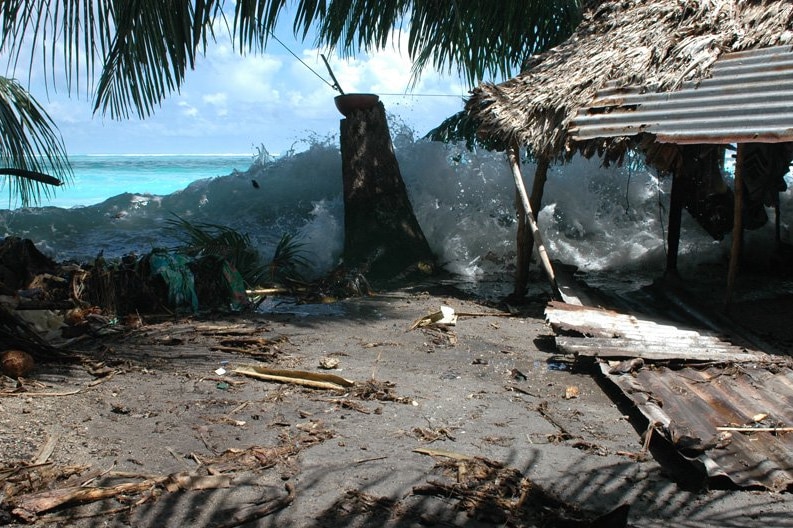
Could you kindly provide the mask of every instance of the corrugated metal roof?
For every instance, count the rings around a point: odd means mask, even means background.
[[[770,355],[728,344],[714,333],[680,328],[600,309],[550,303],[545,315],[557,335],[557,346],[563,351],[578,353],[589,343],[587,355],[597,356],[602,373],[632,400],[658,433],[671,443],[681,454],[701,467],[709,477],[725,477],[740,487],[763,487],[775,491],[793,488],[793,371],[790,358]],[[569,339],[578,339],[577,349],[569,349]],[[609,361],[609,358],[638,358],[628,361]]]
[[[724,55],[715,62],[711,76],[698,84],[686,83],[677,91],[657,92],[647,87],[620,87],[613,82],[597,93],[591,105],[580,110],[568,130],[573,140],[578,141],[609,137],[631,136],[642,132],[653,133],[659,142],[672,143],[703,143],[784,142],[793,141],[793,49],[789,45],[734,53]]]

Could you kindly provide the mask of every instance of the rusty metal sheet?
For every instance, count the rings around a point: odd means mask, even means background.
[[[649,421],[657,432],[710,477],[724,477],[741,487],[762,487],[775,491],[793,489],[793,371],[790,359],[732,345],[719,334],[655,322],[612,311],[553,302],[546,307],[546,318],[556,333],[558,348],[579,354],[597,356],[603,375],[615,384]],[[622,362],[604,359],[603,349],[615,348],[614,357],[638,359]],[[671,360],[688,366],[672,369],[666,366]],[[746,428],[750,430],[722,430],[718,428]],[[709,361],[697,364],[691,361]]]
[[[701,466],[709,477],[725,477],[739,487],[762,487],[774,491],[790,490],[793,485],[793,432],[783,430],[793,426],[793,370],[786,368],[776,371],[763,368],[735,367],[686,368],[677,370],[656,366],[625,374],[611,374],[609,363],[601,360],[601,369],[604,375],[619,387],[626,396],[635,402],[639,410],[682,455]],[[757,431],[721,431],[716,428],[744,426],[748,429],[780,428],[779,432]],[[753,417],[766,416],[758,423]]]
[[[655,134],[657,141],[675,143],[711,143],[782,142],[793,141],[793,52],[790,46],[781,46],[726,54],[715,62],[711,76],[699,83],[686,83],[675,91],[657,92],[651,87],[608,85],[597,93],[593,102],[581,110],[572,121],[569,132],[573,140],[582,141],[596,138],[630,136],[643,132]]]

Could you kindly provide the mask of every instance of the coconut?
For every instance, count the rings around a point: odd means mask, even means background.
[[[26,352],[18,350],[11,349],[5,351],[0,354],[0,368],[4,374],[14,379],[27,375],[34,367],[34,361],[32,356]]]

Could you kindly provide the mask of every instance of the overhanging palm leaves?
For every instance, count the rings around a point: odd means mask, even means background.
[[[64,145],[55,125],[40,105],[14,80],[0,77],[0,174],[7,176],[9,199],[18,197],[22,205],[26,206],[40,201],[41,195],[50,196],[52,185],[60,185],[60,180],[43,173],[50,172],[67,181],[71,175]]]
[[[187,68],[194,68],[197,55],[204,52],[209,41],[214,39],[213,23],[225,21],[223,0],[58,0],[3,0],[0,4],[0,51],[17,61],[21,53],[33,49],[30,59],[43,59],[46,69],[52,69],[62,62],[70,91],[84,78],[86,89],[92,89],[96,73],[100,79],[94,95],[94,109],[115,118],[127,118],[131,109],[140,117],[149,116],[165,96],[181,87]],[[285,8],[294,7],[293,31],[304,39],[312,28],[317,28],[317,44],[336,49],[345,56],[387,47],[394,28],[408,27],[408,48],[416,75],[429,65],[440,70],[458,69],[472,85],[487,75],[511,75],[528,56],[557,43],[571,32],[580,18],[580,0],[502,0],[496,3],[489,0],[293,0],[238,0],[234,7],[233,35],[240,52],[264,49]]]
[[[223,0],[0,0],[0,53],[6,56],[13,72],[21,61],[28,60],[29,75],[35,61],[41,61],[47,80],[54,83],[56,68],[63,68],[68,92],[84,91],[93,97],[94,110],[116,119],[149,116],[166,96],[182,87],[187,68],[194,68],[197,57],[215,37],[213,24],[225,22],[224,9],[231,5]],[[381,49],[388,45],[394,28],[408,27],[408,50],[414,62],[414,79],[428,66],[447,71],[457,69],[472,85],[488,75],[511,76],[530,55],[555,44],[568,35],[580,19],[580,0],[353,0],[238,0],[234,5],[232,33],[240,52],[264,49],[285,8],[294,7],[293,31],[304,38],[316,27],[318,45],[337,49],[344,56]],[[36,170],[33,160],[23,161],[31,153],[44,156],[60,176],[68,173],[62,144],[45,112],[26,95],[27,104],[22,104],[22,89],[7,79],[0,88],[6,109],[16,107],[16,116],[30,115],[29,122],[18,126],[8,116],[0,122],[0,133],[7,145],[3,155],[20,170]],[[41,195],[41,185],[17,177],[9,192],[20,195],[24,204]],[[34,141],[34,146],[23,153],[19,147],[26,141]]]
[[[456,70],[472,85],[489,75],[512,76],[529,56],[559,43],[573,31],[581,17],[581,2],[577,0],[512,0],[508,1],[476,0],[298,0],[295,4],[294,33],[304,38],[312,27],[317,26],[317,44],[338,50],[344,56],[386,48],[389,43],[393,29],[408,26],[408,51],[414,63],[414,77],[429,66],[442,71]],[[241,50],[265,46],[269,35],[275,28],[280,14],[286,4],[286,0],[239,0],[235,12],[235,32]]]

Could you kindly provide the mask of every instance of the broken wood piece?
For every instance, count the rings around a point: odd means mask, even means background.
[[[341,390],[354,386],[354,382],[335,375],[294,370],[272,369],[255,365],[236,367],[232,372],[243,375],[269,381],[294,384],[318,389]]]
[[[446,450],[439,449],[425,448],[416,448],[411,451],[417,453],[435,457],[442,457],[465,461],[466,460],[474,460],[476,457],[471,456]]]
[[[56,445],[61,436],[56,434],[49,437],[44,445],[40,449],[38,453],[32,463],[34,465],[40,465],[46,463],[47,461],[54,451]]]
[[[726,427],[716,427],[717,431],[744,432],[770,432],[774,433],[779,432],[793,432],[793,427],[750,427],[752,426],[744,427]]]
[[[15,396],[36,397],[40,397],[53,396],[57,397],[74,395],[83,392],[84,389],[77,389],[72,391],[48,393],[44,392],[30,392],[22,391],[8,392],[4,391],[0,392],[0,396]]]

